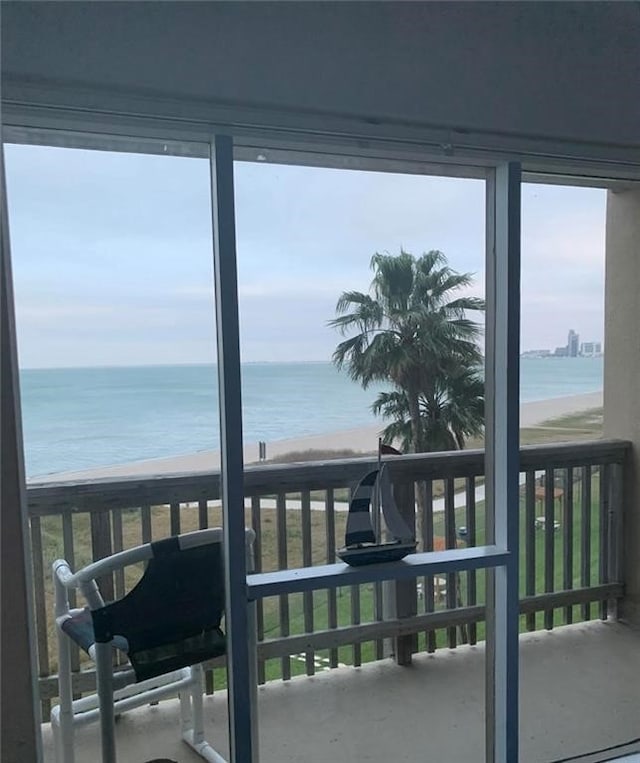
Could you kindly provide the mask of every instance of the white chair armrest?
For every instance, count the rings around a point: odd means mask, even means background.
[[[54,579],[66,587],[76,587],[77,583],[75,582],[73,573],[68,562],[63,559],[59,559],[53,562],[52,567]]]

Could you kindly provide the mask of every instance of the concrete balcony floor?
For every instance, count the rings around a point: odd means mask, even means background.
[[[387,660],[354,669],[348,667],[260,687],[259,695],[261,763],[324,763],[330,761],[477,763],[484,759],[484,646],[440,650],[436,655],[416,655],[412,667],[402,668]],[[605,753],[581,757],[586,753],[619,745],[640,737],[640,633],[618,623],[598,621],[524,635],[521,639],[521,760],[525,763],[549,763],[577,756],[580,763],[594,763],[640,752],[640,746],[628,744]],[[201,760],[180,741],[177,702],[172,700],[125,714],[118,723],[118,746],[121,763],[140,763],[158,757],[186,763]],[[227,753],[226,692],[205,699],[208,737],[221,753]],[[99,760],[97,726],[77,731],[77,763],[95,763]],[[45,761],[53,761],[50,726],[44,725]]]

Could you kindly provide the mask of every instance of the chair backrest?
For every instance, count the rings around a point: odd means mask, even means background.
[[[91,610],[96,642],[110,642],[114,636],[123,636],[128,641],[128,655],[138,681],[156,676],[224,654],[225,650],[225,639],[220,627],[224,606],[223,546],[221,539],[201,545],[182,545],[179,536],[151,543],[152,556],[143,575],[135,587],[121,599]]]

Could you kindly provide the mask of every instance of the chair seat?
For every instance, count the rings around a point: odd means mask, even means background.
[[[69,617],[65,618],[61,625],[62,630],[89,655],[89,650],[95,643],[95,636],[91,611],[88,607],[83,608],[85,609],[73,611]],[[122,636],[115,636],[112,643],[113,647],[125,653],[128,653],[128,644],[127,639]]]
[[[194,635],[187,636],[180,640],[162,643],[130,653],[129,644],[124,636],[114,635],[111,645],[128,656],[135,672],[137,681],[142,681],[184,667],[202,662],[226,654],[226,640],[225,635],[220,628],[205,629]],[[61,627],[64,632],[88,654],[90,649],[96,642],[92,614],[89,608],[75,611],[63,621]]]
[[[185,637],[180,640],[148,647],[129,654],[129,658],[136,675],[137,681],[142,681],[159,676],[178,669],[201,663],[222,655],[226,654],[226,637],[220,628],[215,628],[202,631],[195,635]]]

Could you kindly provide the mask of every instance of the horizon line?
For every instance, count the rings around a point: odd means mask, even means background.
[[[122,363],[87,365],[38,366],[19,366],[19,371],[62,370],[81,370],[131,368],[157,368],[180,367],[198,367],[217,366],[217,361],[190,361],[188,362],[166,363],[136,363],[130,364]],[[312,360],[270,360],[242,361],[241,366],[249,365],[304,364],[318,364],[325,363],[332,364],[331,359],[321,360],[316,359]]]

